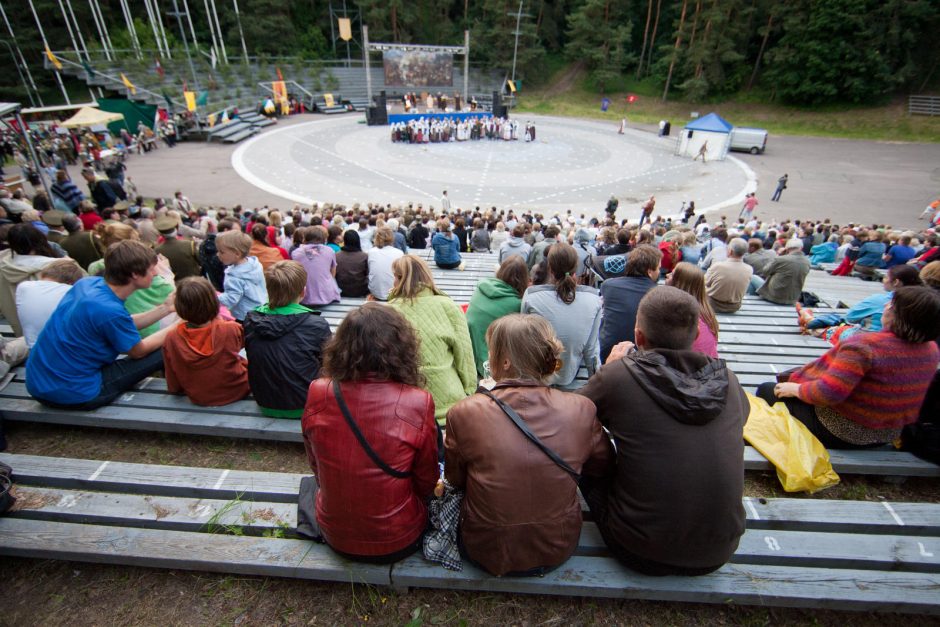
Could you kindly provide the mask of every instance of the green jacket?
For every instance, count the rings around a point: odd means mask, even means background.
[[[485,334],[490,324],[496,319],[512,313],[519,313],[521,309],[521,299],[515,289],[505,282],[496,278],[486,278],[479,283],[470,301],[466,317],[472,345],[476,369],[479,376],[483,378],[483,362],[488,359],[488,348],[485,341]]]
[[[435,295],[429,290],[423,290],[414,300],[394,299],[389,304],[401,313],[414,327],[420,343],[420,369],[426,380],[425,388],[432,395],[435,406],[435,417],[440,425],[444,424],[447,411],[457,402],[476,391],[478,381],[474,368],[472,347],[466,321],[463,314],[451,298],[445,295]]]

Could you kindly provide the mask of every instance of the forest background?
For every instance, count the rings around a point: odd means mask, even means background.
[[[524,90],[537,90],[568,64],[577,63],[581,88],[597,95],[634,91],[648,97],[701,103],[727,101],[776,104],[821,110],[835,106],[877,106],[909,93],[936,93],[940,84],[940,2],[933,0],[533,0],[522,1],[516,77]],[[471,62],[488,69],[511,70],[519,0],[347,0],[347,8],[362,18],[354,21],[353,38],[359,39],[359,23],[368,24],[371,41],[461,45],[465,28],[471,31]],[[238,0],[241,22],[249,54],[264,58],[295,57],[311,60],[345,58],[345,46],[334,51],[330,4],[322,0]],[[34,73],[54,95],[53,73],[37,67],[42,58],[42,44],[26,0],[4,4],[18,43],[34,67]],[[59,0],[33,0],[52,49],[71,48]],[[214,0],[230,58],[239,59],[240,39],[232,0]],[[98,0],[108,21],[113,47],[131,48],[119,0]],[[141,2],[129,0],[142,48],[155,50],[154,37]],[[211,39],[203,0],[188,0],[196,35],[205,50]],[[73,2],[78,21],[90,47],[96,48],[97,31],[86,2]],[[0,94],[10,100],[20,96],[15,71],[0,74]],[[164,15],[166,33],[173,47],[181,47],[175,19]],[[333,16],[342,11],[342,1],[333,0]],[[160,9],[167,12],[173,2],[160,0]],[[354,46],[353,59],[362,57]]]

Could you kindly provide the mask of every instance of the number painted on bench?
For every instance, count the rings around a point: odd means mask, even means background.
[[[768,547],[772,551],[780,551],[781,548],[776,538],[769,536],[765,536],[764,540]]]
[[[922,542],[917,542],[920,551],[920,555],[924,557],[933,557],[935,553],[931,552],[928,552]]]

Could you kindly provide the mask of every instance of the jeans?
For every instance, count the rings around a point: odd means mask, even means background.
[[[62,404],[39,399],[45,405],[56,408],[80,410],[92,410],[111,403],[137,383],[163,367],[163,356],[161,348],[139,359],[120,359],[101,370],[102,378],[101,387],[97,396],[85,402],[73,404]]]
[[[756,274],[751,277],[746,293],[749,295],[756,295],[758,291],[764,284],[765,280]]]

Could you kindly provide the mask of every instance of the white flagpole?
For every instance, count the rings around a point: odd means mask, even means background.
[[[0,5],[0,13],[2,16],[17,54],[20,60],[20,63],[25,70],[29,83],[28,85],[24,84],[29,95],[29,87],[31,87],[38,101],[40,106],[44,106],[40,94],[24,56],[19,46],[10,22],[1,3]],[[29,96],[32,100],[32,95]]]
[[[94,0],[95,6],[95,11],[97,11],[99,20],[101,24],[108,47],[113,59],[115,56],[114,51],[114,47],[111,41],[107,24],[100,6],[100,0]]]
[[[218,33],[219,42],[221,51],[222,60],[227,66],[228,62],[227,53],[225,49],[223,34],[219,23],[218,14],[216,8],[215,0],[211,0],[212,7],[215,21],[216,29]]]
[[[246,66],[249,62],[249,58],[243,31],[242,27],[242,23],[240,17],[237,0],[233,0],[234,7],[236,18],[238,28]]]
[[[32,0],[28,0],[29,4],[43,42],[45,48],[49,49],[47,41],[40,21],[37,14]],[[72,105],[67,91],[61,78],[59,70],[54,72],[67,105]]]
[[[120,0],[122,12],[124,16],[131,42],[138,60],[142,59],[142,54],[140,45],[129,7],[126,0]]]
[[[73,8],[71,4],[71,0],[64,0],[69,13],[78,40],[85,55],[85,59],[90,61],[90,57],[84,37],[76,18]]]
[[[63,0],[57,0],[66,23],[68,33],[72,42],[73,48],[76,52],[78,59],[81,60],[81,53],[77,43],[71,22],[66,12]]]
[[[144,0],[144,2],[152,29],[156,45],[160,56],[165,56],[165,54],[156,23],[154,14],[154,10],[150,3],[150,0]]]
[[[208,0],[203,0],[210,32],[212,43],[212,49],[214,50],[218,47],[218,43],[216,35],[215,28],[213,21],[211,12],[209,7]]]
[[[107,60],[112,60],[102,26],[99,20],[99,17],[95,8],[93,0],[88,0],[89,8],[90,6],[91,13],[95,26],[98,31],[104,54]]]
[[[165,29],[163,22],[163,17],[158,4],[158,0],[152,0],[154,5],[154,9],[162,36],[166,53],[168,58],[172,59],[172,56]]]
[[[198,51],[198,41],[195,32],[191,13],[188,4],[188,0],[183,0],[183,4],[186,14],[189,25],[190,30],[192,39],[195,47]]]

